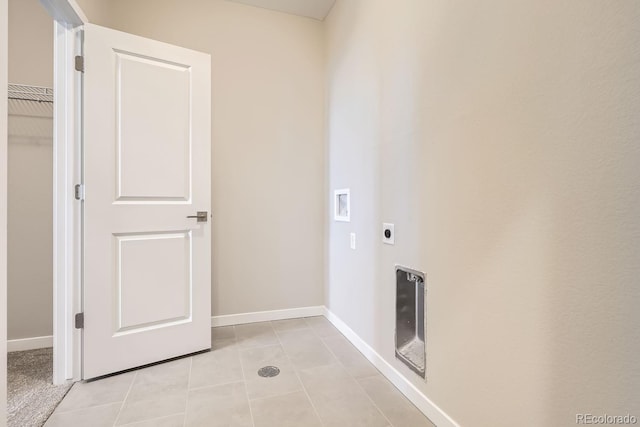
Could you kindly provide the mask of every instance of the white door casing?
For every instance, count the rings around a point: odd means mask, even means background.
[[[210,168],[210,55],[93,25],[87,24],[84,31],[84,100],[83,104],[84,178],[85,190],[84,213],[83,307],[84,313],[83,351],[83,378],[87,379],[210,348],[211,237]],[[199,222],[191,217],[199,211],[207,211],[208,222]]]

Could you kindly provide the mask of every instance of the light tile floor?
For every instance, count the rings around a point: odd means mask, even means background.
[[[76,383],[47,422],[46,427],[124,426],[184,427],[188,426],[225,427],[430,427],[434,426],[388,381],[323,316],[216,328],[212,329],[213,351],[86,383]],[[281,373],[272,379],[259,377],[256,370],[267,365],[279,366]]]

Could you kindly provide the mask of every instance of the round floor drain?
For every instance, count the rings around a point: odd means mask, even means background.
[[[262,377],[273,377],[277,376],[280,372],[279,368],[278,368],[274,366],[267,366],[260,368],[258,371],[258,375]]]

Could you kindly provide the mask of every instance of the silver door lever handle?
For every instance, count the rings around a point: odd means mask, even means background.
[[[197,222],[207,222],[208,218],[208,212],[206,211],[198,211],[196,215],[191,215],[186,217],[189,218],[196,218],[197,220]]]

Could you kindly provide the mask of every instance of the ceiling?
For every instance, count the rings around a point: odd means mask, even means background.
[[[336,0],[229,0],[235,2],[249,5],[307,17],[319,20],[323,20],[328,14]]]

